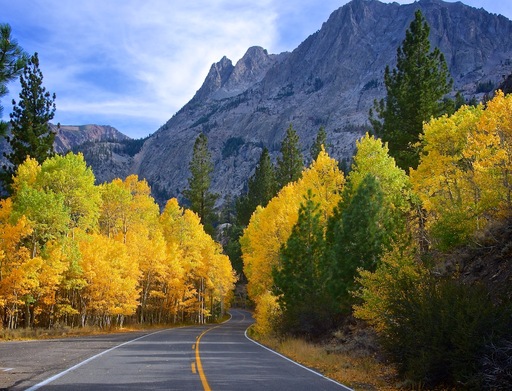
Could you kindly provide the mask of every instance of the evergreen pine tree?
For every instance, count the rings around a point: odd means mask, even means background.
[[[431,53],[429,38],[430,28],[419,9],[415,14],[415,18],[411,23],[401,47],[397,48],[397,63],[396,68],[392,70],[387,66],[385,70],[384,80],[387,94],[386,98],[374,103],[374,108],[370,110],[370,120],[375,132],[383,141],[388,143],[390,155],[395,158],[398,166],[408,172],[409,167],[416,168],[419,162],[419,142],[424,122],[429,120],[432,116],[437,117],[445,113],[450,106],[441,99],[451,90],[452,84],[446,62],[442,53],[436,47]],[[378,117],[374,118],[374,109]]]
[[[286,134],[281,146],[281,156],[277,161],[277,170],[276,174],[279,189],[283,187],[289,183],[297,180],[301,177],[304,166],[303,157],[300,148],[299,138],[291,123],[288,129],[287,128]]]
[[[8,93],[7,84],[19,76],[27,62],[28,58],[26,54],[11,35],[11,28],[9,24],[0,24],[0,99]],[[4,121],[0,121],[0,136],[5,135],[7,125]],[[0,102],[0,118],[2,117],[3,107]]]
[[[311,147],[310,152],[311,157],[311,161],[314,162],[317,158],[321,151],[322,145],[326,150],[327,148],[327,134],[324,127],[320,127],[316,137],[315,141]]]
[[[206,135],[201,133],[197,138],[194,144],[192,160],[190,161],[189,166],[191,175],[188,180],[188,189],[184,190],[183,193],[189,202],[191,210],[197,213],[205,229],[209,234],[213,234],[214,208],[218,195],[210,192],[211,180],[211,175],[213,171],[213,164],[211,160],[211,155],[207,147],[208,140]]]
[[[301,204],[297,223],[292,229],[292,233],[280,252],[280,267],[273,268],[273,277],[275,285],[274,293],[279,296],[278,300],[283,311],[283,327],[288,331],[306,336],[319,335],[331,326],[326,320],[329,316],[325,305],[323,284],[321,280],[320,265],[324,252],[324,242],[323,227],[320,221],[320,214],[319,205],[313,201],[311,189],[305,198],[305,202]]]
[[[56,110],[55,101],[56,96],[47,91],[42,85],[43,76],[39,66],[39,60],[36,52],[28,61],[23,70],[20,80],[22,89],[19,95],[19,102],[13,101],[13,111],[10,115],[11,135],[6,138],[12,149],[12,153],[3,153],[10,163],[9,167],[4,165],[4,179],[8,185],[12,182],[12,177],[18,166],[24,162],[28,156],[33,157],[40,164],[54,154],[53,144],[56,134],[51,130],[49,122],[53,119]]]
[[[244,227],[248,225],[250,218],[256,207],[260,205],[265,207],[268,203],[277,193],[277,186],[275,169],[272,163],[268,149],[264,148],[262,152],[258,163],[256,167],[255,172],[248,182],[248,190],[246,195],[239,198],[237,206],[237,214],[238,222]]]
[[[357,274],[357,269],[374,270],[383,251],[389,245],[393,231],[390,217],[383,206],[383,192],[374,175],[368,174],[358,187],[353,196],[349,198],[350,189],[344,193],[346,198],[341,202],[333,216],[329,220],[326,235],[326,252],[322,268],[327,289],[333,302],[339,303],[339,310],[349,312],[352,304],[351,292],[355,286],[354,280]]]

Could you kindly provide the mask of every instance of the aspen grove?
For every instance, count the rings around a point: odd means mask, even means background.
[[[227,309],[236,279],[228,257],[222,254],[221,247],[205,232],[196,214],[179,206],[176,199],[169,200],[162,213],[151,195],[148,183],[134,175],[97,186],[91,169],[87,167],[82,154],[69,153],[64,156],[54,156],[39,164],[33,159],[29,158],[19,166],[13,179],[13,193],[11,197],[0,201],[0,316],[5,328],[32,327],[52,327],[57,325],[80,326],[93,325],[101,327],[120,326],[127,321],[151,324],[155,323],[204,322],[218,317]]]

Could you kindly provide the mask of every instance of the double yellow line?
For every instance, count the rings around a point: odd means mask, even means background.
[[[193,350],[195,347],[195,355],[197,372],[198,372],[204,391],[211,391],[211,389],[205,376],[201,361],[199,349],[199,346],[201,338],[208,332],[220,326],[216,326],[206,330],[198,336],[195,345],[193,346]]]

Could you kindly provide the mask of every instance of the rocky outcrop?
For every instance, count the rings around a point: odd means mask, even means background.
[[[87,142],[116,141],[129,140],[130,138],[111,126],[103,125],[94,125],[89,125],[74,126],[70,125],[61,125],[59,129],[54,125],[51,125],[52,129],[56,132],[56,136],[54,146],[56,152],[61,153],[74,149]]]

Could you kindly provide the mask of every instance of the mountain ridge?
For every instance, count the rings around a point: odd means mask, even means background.
[[[332,13],[320,29],[305,40],[294,51],[269,56],[263,48],[251,48],[237,64],[257,53],[267,61],[258,78],[238,80],[238,84],[229,84],[235,68],[229,59],[225,58],[213,65],[203,85],[189,102],[147,141],[141,151],[138,173],[166,197],[180,195],[180,191],[187,186],[188,162],[191,156],[193,142],[200,132],[207,134],[215,166],[212,190],[223,195],[241,193],[259,157],[262,145],[268,147],[273,158],[277,156],[280,142],[290,122],[299,133],[306,155],[319,127],[323,125],[327,129],[331,155],[339,160],[350,158],[355,148],[355,140],[364,132],[369,109],[374,99],[384,97],[383,74],[386,65],[395,66],[397,49],[401,44],[417,8],[421,9],[430,26],[432,47],[438,46],[444,54],[455,82],[456,89],[462,91],[467,98],[476,95],[476,86],[489,78],[495,85],[507,74],[511,73],[512,43],[512,22],[505,18],[459,3],[447,3],[440,0],[427,0],[405,5],[382,3],[376,0],[353,0]],[[240,148],[228,157],[222,158],[223,146],[231,139],[241,139]],[[216,78],[211,77],[213,68],[217,71]],[[179,158],[173,151],[181,151]]]

